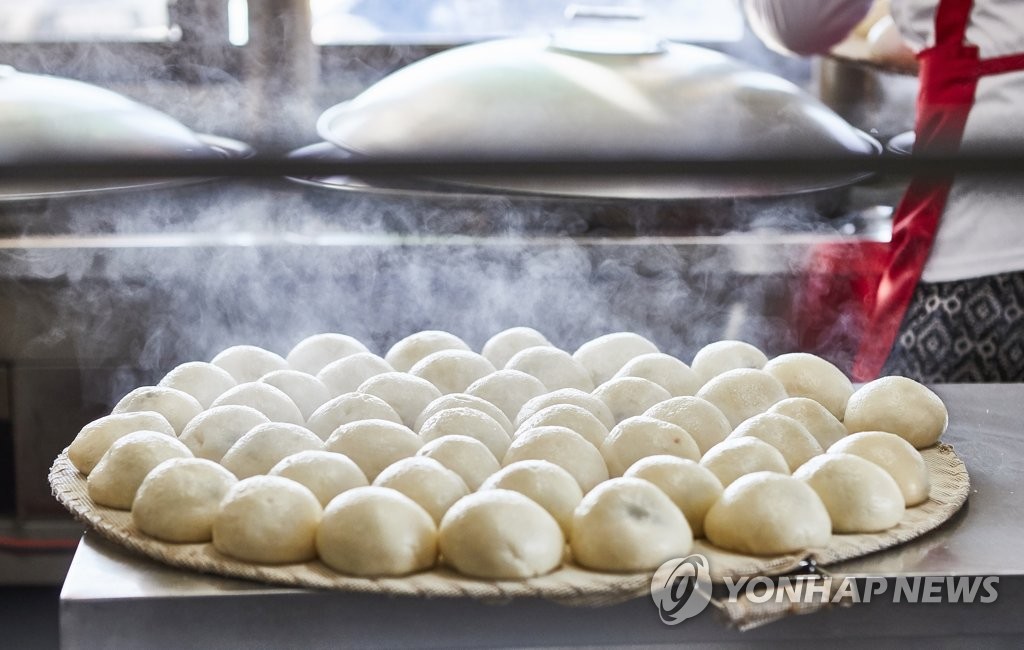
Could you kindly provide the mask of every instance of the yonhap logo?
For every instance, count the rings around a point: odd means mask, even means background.
[[[698,615],[708,606],[711,598],[711,585],[709,564],[706,556],[694,554],[684,558],[675,558],[664,563],[654,574],[651,585],[651,596],[658,609],[661,621],[667,625],[675,625]]]
[[[719,597],[730,603],[744,602],[748,606],[767,603],[819,605],[868,602],[887,599],[894,603],[939,603],[988,604],[998,600],[999,576],[908,576],[860,578],[819,573],[814,575],[750,576],[724,576]],[[700,554],[694,554],[684,558],[674,558],[661,565],[652,578],[650,592],[662,622],[667,625],[676,625],[699,615],[711,602],[713,588],[708,557]]]

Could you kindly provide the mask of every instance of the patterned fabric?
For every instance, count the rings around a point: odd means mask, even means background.
[[[941,283],[919,283],[902,324],[894,347],[882,371],[882,375],[896,374],[931,383],[1016,382],[1024,381],[1024,271]]]

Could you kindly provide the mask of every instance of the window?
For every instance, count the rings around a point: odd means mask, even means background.
[[[0,3],[0,41],[25,43],[31,42],[108,41],[154,42],[177,40],[180,31],[171,23],[167,0],[30,0],[16,2],[12,1]]]
[[[310,0],[313,42],[320,45],[367,44],[390,43],[455,44],[483,38],[524,34],[543,34],[572,25],[600,23],[649,31],[673,40],[696,42],[731,42],[743,38],[744,26],[737,0],[622,0],[615,2],[597,0],[581,3],[557,0]]]

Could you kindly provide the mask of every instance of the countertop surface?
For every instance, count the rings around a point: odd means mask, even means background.
[[[1017,614],[1024,603],[1024,507],[1017,492],[1024,486],[1024,430],[1019,413],[1024,402],[1024,385],[939,385],[933,387],[948,405],[951,426],[943,438],[965,462],[971,477],[971,493],[963,509],[939,529],[897,548],[828,567],[833,576],[879,577],[922,576],[997,576],[998,599],[991,603],[893,603],[890,593],[851,607],[834,607],[806,616],[795,616],[743,633],[726,628],[711,607],[696,618],[673,627],[662,624],[652,600],[644,598],[601,608],[568,607],[531,598],[496,604],[460,599],[423,599],[279,588],[245,581],[184,572],[132,554],[89,533],[83,538],[68,574],[61,597],[61,640],[64,648],[109,647],[182,647],[197,644],[219,647],[456,646],[623,646],[664,644],[762,645],[805,643],[855,644],[870,639],[899,639],[902,645],[928,645],[940,640],[985,638],[987,642],[1005,642],[1009,648],[1024,634],[1024,619]]]

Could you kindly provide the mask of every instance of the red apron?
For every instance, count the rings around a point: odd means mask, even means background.
[[[867,264],[879,264],[874,274],[879,277],[877,284],[863,298],[867,317],[852,373],[855,381],[868,381],[878,376],[895,342],[899,328],[918,282],[932,246],[953,180],[952,176],[945,178],[913,179],[894,214],[892,241],[883,255],[876,255],[868,248]],[[915,152],[930,153],[953,153],[959,149],[968,115],[974,102],[978,79],[983,76],[1024,69],[1024,53],[982,60],[977,47],[966,43],[966,32],[974,0],[940,0],[936,14],[936,46],[920,52],[920,87],[917,110]]]

